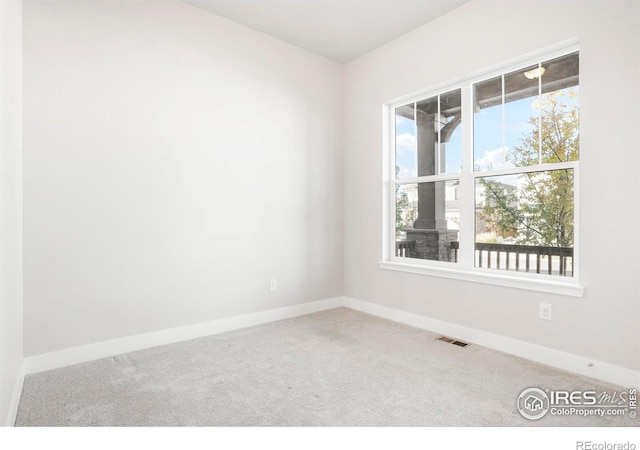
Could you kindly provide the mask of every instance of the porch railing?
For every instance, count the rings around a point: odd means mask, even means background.
[[[476,267],[482,267],[506,270],[554,274],[561,276],[573,276],[573,248],[569,247],[539,246],[509,244],[475,243],[475,259]],[[396,256],[405,257],[415,257],[415,247],[416,243],[413,239],[396,241]],[[459,242],[451,242],[449,248],[451,261],[458,262]]]
[[[401,240],[396,242],[396,256],[405,257],[413,257],[415,249],[416,241],[414,240]]]
[[[549,274],[557,274],[561,276],[573,276],[573,247],[537,246],[509,244],[475,243],[477,267],[481,267],[494,268],[500,269],[530,272],[542,273],[543,271]]]

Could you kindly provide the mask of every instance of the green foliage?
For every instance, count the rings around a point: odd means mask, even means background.
[[[485,201],[481,215],[487,223],[490,230],[497,232],[504,236],[515,236],[519,244],[569,247],[573,245],[574,229],[574,214],[573,193],[574,175],[572,170],[556,170],[545,172],[535,172],[519,175],[518,188],[500,183],[495,180],[481,178],[480,183],[485,187]],[[528,120],[534,127],[534,131],[522,138],[520,144],[508,155],[508,161],[517,167],[572,161],[578,160],[579,142],[579,112],[577,102],[564,102],[565,98],[569,100],[577,96],[577,87],[558,93],[545,94],[538,106],[541,110],[541,117],[533,117]]]

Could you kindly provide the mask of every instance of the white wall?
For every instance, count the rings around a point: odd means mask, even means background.
[[[80,345],[342,295],[341,66],[181,2],[44,2],[25,3],[24,54],[25,158],[24,162],[25,356],[29,356]],[[269,293],[269,278],[278,278],[279,291]]]
[[[640,4],[632,2],[517,2],[472,2],[347,65],[344,70],[344,158],[345,204],[344,296],[390,307],[556,349],[635,370],[640,369],[640,339],[638,323],[640,298],[638,278],[640,243],[638,162],[640,82]],[[378,269],[382,246],[382,104],[397,97],[433,86],[572,38],[580,39],[581,147],[580,176],[580,268],[586,292],[581,299]],[[552,303],[553,321],[538,320],[538,302]]]
[[[23,340],[22,284],[22,5],[20,1],[0,2],[0,425],[12,425],[22,382]]]

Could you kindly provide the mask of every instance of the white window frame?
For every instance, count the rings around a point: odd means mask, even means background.
[[[468,113],[473,110],[473,85],[480,82],[578,51],[579,47],[577,41],[571,40],[507,62],[474,74],[387,102],[383,106],[383,238],[382,259],[379,263],[380,268],[384,269],[529,290],[579,297],[583,297],[584,289],[580,282],[579,246],[579,161],[575,161],[505,169],[474,171],[472,118]],[[395,152],[395,108],[451,91],[461,88],[462,102],[462,171],[458,173],[425,176],[399,180],[402,184],[422,182],[444,181],[455,179],[459,180],[460,208],[459,250],[457,263],[400,257],[395,256],[395,211],[396,207]],[[548,274],[520,272],[475,267],[475,184],[477,178],[509,174],[548,171],[560,169],[572,169],[574,174],[574,234],[573,277],[560,277]]]

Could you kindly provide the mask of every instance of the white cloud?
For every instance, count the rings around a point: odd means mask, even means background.
[[[404,133],[396,136],[396,153],[401,154],[411,152],[415,152],[416,146],[416,137],[409,133]]]
[[[514,167],[509,163],[505,163],[505,153],[509,151],[507,147],[499,147],[492,150],[488,150],[484,152],[483,157],[474,161],[474,166],[480,169],[494,168],[499,168]]]
[[[402,179],[411,178],[416,176],[415,171],[416,170],[412,170],[409,168],[403,167],[405,168],[400,168],[398,175],[398,179]]]

